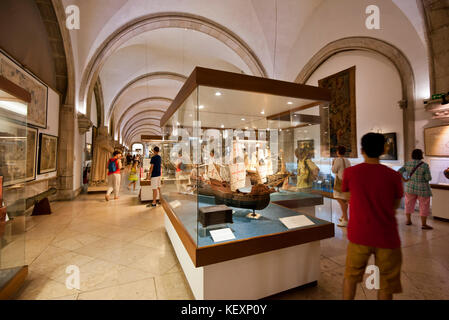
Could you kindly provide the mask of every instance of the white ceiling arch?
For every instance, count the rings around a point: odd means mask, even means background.
[[[154,124],[160,124],[160,118],[155,116],[151,114],[148,116],[144,111],[141,115],[140,113],[139,116],[136,116],[132,118],[125,123],[121,132],[127,132],[128,129],[133,126],[137,125],[137,123],[139,123],[144,120],[146,121],[150,121]]]
[[[114,111],[115,105],[122,95],[124,95],[129,88],[142,82],[146,82],[157,79],[168,79],[184,83],[187,77],[178,73],[165,71],[160,71],[158,72],[154,72],[146,73],[135,78],[127,83],[113,98],[107,109],[109,110],[108,117],[109,119]]]
[[[111,34],[97,49],[87,64],[82,74],[77,102],[81,112],[85,112],[90,102],[89,92],[98,77],[100,71],[107,58],[125,42],[145,32],[165,28],[178,28],[194,30],[211,36],[222,42],[236,53],[245,63],[254,75],[258,76],[267,77],[267,72],[257,56],[245,42],[237,35],[225,27],[213,21],[203,17],[192,14],[167,12],[165,13],[154,13],[137,18],[129,22]]]
[[[162,117],[163,114],[171,103],[172,99],[165,97],[154,96],[154,97],[151,96],[137,101],[129,106],[120,116],[118,120],[115,125],[116,132],[121,131],[123,125],[127,123],[134,115],[143,113],[152,114],[157,113],[158,117]]]
[[[162,134],[158,131],[150,128],[139,128],[132,132],[124,139],[125,143],[125,144],[129,145],[131,143],[136,141],[135,138],[138,137],[137,141],[141,141],[141,139],[139,135],[145,134],[152,135],[160,135]]]
[[[160,123],[158,119],[154,120],[153,118],[144,118],[135,121],[132,123],[127,127],[123,129],[123,136],[127,136],[129,132],[131,132],[137,128],[138,128],[145,125],[151,125],[160,128]]]

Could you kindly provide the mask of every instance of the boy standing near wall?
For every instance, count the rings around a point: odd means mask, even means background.
[[[379,269],[380,277],[380,286],[378,293],[378,300],[392,300],[393,294],[402,292],[400,277],[402,261],[401,244],[395,215],[403,194],[403,187],[400,174],[384,165],[380,164],[379,157],[384,153],[384,136],[376,133],[369,133],[362,137],[362,153],[366,162],[346,169],[343,175],[342,192],[350,192],[350,211],[347,236],[349,241],[347,250],[346,267],[344,279],[344,299],[351,300],[355,297],[357,283],[362,281],[366,266],[372,253],[375,257],[375,263]]]

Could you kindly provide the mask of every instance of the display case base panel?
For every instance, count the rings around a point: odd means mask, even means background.
[[[264,298],[284,291],[318,281],[320,273],[320,242],[317,241],[271,251],[196,268],[172,224],[169,218],[165,214],[165,227],[193,294],[196,300],[252,300]]]
[[[300,214],[308,214],[310,219],[317,225],[324,223],[318,219],[314,219],[315,211],[315,207],[302,207],[295,211],[276,204],[269,204],[265,209],[255,211],[260,217],[257,219],[249,218],[247,214],[252,214],[253,210],[230,207],[233,209],[233,222],[221,227],[223,228],[227,227],[231,229],[236,239],[234,240],[240,240],[288,231],[279,219]],[[191,214],[197,211],[197,207],[214,206],[215,204],[214,197],[204,196],[186,195],[175,193],[163,195],[165,200],[168,204],[178,201],[179,205],[172,209],[199,247],[207,246],[216,244],[211,237],[209,230],[205,230],[197,220],[197,214]],[[194,200],[198,199],[198,203]]]

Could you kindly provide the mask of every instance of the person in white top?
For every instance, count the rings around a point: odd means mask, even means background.
[[[335,180],[333,195],[339,204],[341,208],[342,212],[342,216],[339,220],[338,226],[342,227],[346,227],[348,224],[348,209],[349,193],[345,193],[341,191],[341,183],[343,179],[343,173],[345,169],[351,166],[350,161],[344,157],[347,149],[343,146],[339,146],[337,149],[337,153],[338,157],[333,160],[332,167],[332,172],[336,175]]]

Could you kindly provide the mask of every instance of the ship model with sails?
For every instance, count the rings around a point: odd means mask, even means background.
[[[250,192],[243,192],[238,189],[245,187],[246,173],[243,163],[241,170],[235,170],[235,166],[240,164],[234,164],[228,165],[229,170],[234,172],[230,176],[230,181],[225,181],[220,174],[220,167],[214,163],[208,165],[208,181],[201,177],[197,180],[198,184],[198,193],[205,195],[205,193],[214,195],[216,205],[224,204],[231,207],[247,209],[253,210],[252,217],[256,217],[255,210],[262,210],[268,206],[270,202],[270,194],[274,192],[275,190],[263,184],[259,184],[253,185]]]

